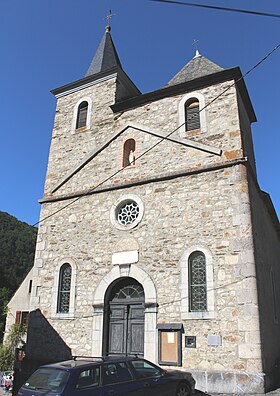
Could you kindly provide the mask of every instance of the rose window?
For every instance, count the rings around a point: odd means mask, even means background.
[[[131,224],[138,218],[139,214],[139,208],[138,204],[134,201],[130,200],[131,201],[126,201],[123,205],[118,208],[117,217],[119,223],[123,225],[127,225]]]

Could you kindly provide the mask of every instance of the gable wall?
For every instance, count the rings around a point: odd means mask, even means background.
[[[29,312],[30,310],[30,301],[31,295],[29,291],[30,283],[33,278],[33,268],[28,273],[7,305],[8,311],[5,327],[5,334],[8,333],[12,325],[16,323],[16,311]]]

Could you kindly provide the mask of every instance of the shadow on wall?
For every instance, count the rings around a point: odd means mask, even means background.
[[[13,395],[17,395],[18,390],[27,379],[38,367],[42,365],[71,359],[72,355],[71,350],[44,316],[38,308],[37,310],[30,312],[28,322],[27,341],[22,351],[18,349],[16,357],[13,390]]]

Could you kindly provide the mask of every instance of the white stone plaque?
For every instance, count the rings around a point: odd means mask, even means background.
[[[123,251],[125,252],[121,252],[113,253],[112,258],[112,263],[113,265],[126,264],[130,264],[137,263],[139,259],[139,252],[137,251]]]

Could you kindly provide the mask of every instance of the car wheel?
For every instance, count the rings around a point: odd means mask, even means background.
[[[174,395],[179,396],[191,396],[191,392],[192,394],[190,387],[187,383],[180,383],[177,388],[176,390],[176,394]]]

